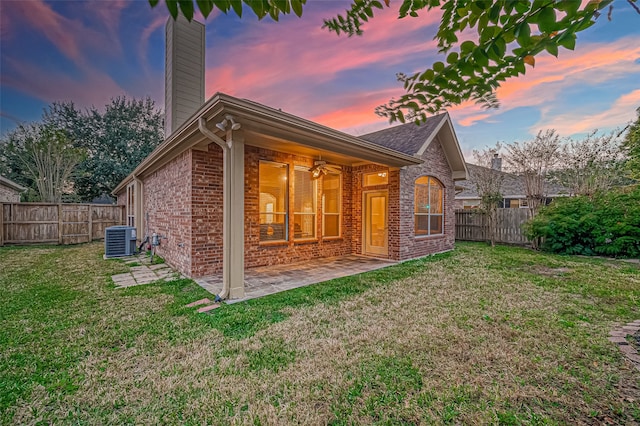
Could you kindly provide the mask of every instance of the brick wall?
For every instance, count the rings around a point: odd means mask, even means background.
[[[16,191],[13,189],[4,186],[4,185],[0,184],[0,202],[19,202],[20,200],[20,194]]]
[[[192,240],[192,194],[191,189],[193,181],[192,174],[193,169],[192,153],[189,149],[144,179],[144,211],[148,213],[147,227],[150,234],[155,232],[165,237],[156,252],[170,265],[185,275],[192,276],[192,254],[194,247]],[[145,233],[146,229],[140,232],[141,236]],[[118,203],[122,197],[118,196]]]
[[[399,206],[400,210],[399,243],[398,259],[402,260],[419,257],[448,250],[453,249],[455,240],[455,224],[454,205],[455,189],[451,170],[437,137],[430,145],[422,156],[425,162],[420,165],[406,167],[400,171],[400,183]],[[421,176],[431,176],[437,178],[444,186],[444,234],[439,236],[414,237],[414,192],[415,180]]]
[[[265,160],[289,164],[289,182],[293,182],[294,166],[312,167],[314,158],[281,153],[249,146],[245,146],[245,267],[249,268],[253,267],[288,263],[322,257],[346,255],[351,253],[352,226],[351,169],[343,166],[342,181],[342,237],[337,239],[322,239],[322,212],[321,208],[322,178],[317,180],[316,234],[318,238],[314,241],[294,242],[293,207],[293,191],[289,190],[289,241],[281,243],[277,242],[260,243],[259,206],[259,185],[258,178],[259,160]]]
[[[206,276],[222,271],[223,255],[223,150],[217,145],[213,143],[208,146],[209,152],[193,151],[192,158],[192,218],[191,275],[195,277]]]

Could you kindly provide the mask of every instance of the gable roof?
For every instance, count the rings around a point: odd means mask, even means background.
[[[24,190],[28,189],[11,180],[2,176],[0,176],[0,185],[7,187],[16,191],[19,192],[26,191]]]
[[[492,172],[503,175],[503,179],[501,187],[501,193],[504,198],[524,198],[526,194],[524,179],[520,176],[502,171],[492,170]],[[489,168],[473,164],[467,163],[467,168],[469,172],[469,179],[458,182],[458,186],[464,189],[457,194],[455,198],[462,199],[474,199],[479,197],[475,183],[475,180],[481,170],[485,170]],[[546,181],[547,194],[552,197],[555,196],[569,194],[569,191],[564,186]]]
[[[437,138],[441,144],[448,162],[452,170],[454,180],[467,179],[468,175],[465,161],[458,142],[449,114],[445,112],[428,118],[425,122],[418,125],[410,123],[359,136],[361,138],[381,146],[410,155],[417,156],[422,156],[432,141]]]

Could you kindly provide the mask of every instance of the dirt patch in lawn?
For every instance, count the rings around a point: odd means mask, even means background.
[[[547,277],[561,277],[566,274],[572,271],[572,269],[567,267],[562,267],[552,268],[540,265],[537,265],[533,270],[533,272]]]

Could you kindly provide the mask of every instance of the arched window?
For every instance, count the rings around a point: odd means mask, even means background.
[[[433,177],[427,176],[422,176],[415,180],[414,204],[415,236],[439,235],[443,234],[444,202],[444,188],[440,181]]]

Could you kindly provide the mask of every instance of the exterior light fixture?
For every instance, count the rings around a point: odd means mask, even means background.
[[[235,121],[234,117],[231,115],[226,115],[224,119],[220,122],[216,124],[217,128],[223,131],[227,131],[227,126],[230,122],[231,124],[231,130],[238,130],[241,128],[241,124],[236,122]]]

